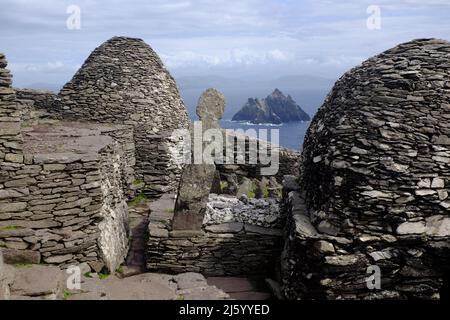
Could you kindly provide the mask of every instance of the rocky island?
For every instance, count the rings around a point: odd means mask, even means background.
[[[309,121],[310,117],[293,99],[290,95],[286,97],[279,89],[275,89],[273,93],[261,100],[257,98],[249,98],[246,104],[233,116],[232,121],[248,121],[255,124],[267,123],[278,124],[295,121]]]

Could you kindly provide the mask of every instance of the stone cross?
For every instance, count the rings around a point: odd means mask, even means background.
[[[216,168],[214,164],[187,164],[183,170],[181,177],[176,201],[172,230],[201,230],[206,209],[206,206],[214,179]],[[223,94],[214,89],[208,89],[202,95],[199,100],[197,108],[197,114],[202,124],[202,128],[203,132],[209,129],[220,129],[219,121],[223,114],[225,106],[225,99]]]

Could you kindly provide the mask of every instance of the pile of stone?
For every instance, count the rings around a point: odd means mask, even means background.
[[[290,194],[288,220],[289,234],[286,245],[284,273],[284,293],[289,299],[304,298],[348,299],[353,298],[438,298],[448,283],[450,255],[450,202],[448,197],[450,176],[450,127],[447,122],[450,116],[450,43],[442,40],[423,39],[402,44],[368,60],[347,73],[337,82],[313,120],[305,138],[300,188],[300,192]],[[373,283],[368,270],[379,270],[380,287]]]
[[[281,228],[285,225],[283,219],[281,219],[279,207],[277,200],[273,198],[261,199],[249,198],[245,195],[239,198],[231,196],[210,194],[206,212],[203,222],[204,225],[210,225],[234,222],[240,222],[268,228]]]

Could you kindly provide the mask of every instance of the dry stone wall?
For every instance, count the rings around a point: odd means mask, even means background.
[[[131,166],[134,158],[134,145],[133,132],[130,127],[117,125],[96,125],[50,122],[31,126],[22,121],[30,115],[35,101],[30,99],[18,100],[11,86],[10,73],[5,69],[6,61],[4,55],[0,54],[0,234],[0,247],[5,263],[41,262],[63,266],[86,262],[95,270],[99,271],[105,266],[112,271],[123,261],[128,248],[127,211],[125,192],[130,181],[134,179]]]
[[[35,111],[44,111],[48,112],[52,111],[53,105],[56,98],[56,94],[50,91],[39,90],[19,88],[14,88],[16,94],[16,98],[19,100],[32,102],[33,108],[34,106]]]
[[[296,151],[280,147],[267,142],[249,137],[244,138],[239,134],[228,134],[226,136],[231,146],[235,153],[233,164],[221,163],[216,164],[222,187],[212,192],[223,193],[240,197],[242,194],[255,193],[257,197],[263,197],[266,188],[269,192],[271,197],[275,197],[281,193],[281,185],[284,175],[288,174],[293,175],[299,175],[300,163],[299,165],[300,153]],[[271,159],[271,152],[277,152],[278,158],[273,157],[279,162],[276,166],[278,170],[274,174],[266,175],[262,175],[262,170],[271,166],[271,163],[267,164],[267,160],[259,158],[257,162],[253,161],[249,161],[254,154],[249,150],[261,150],[264,155],[268,154],[268,159]],[[225,143],[223,155],[225,160],[227,152]],[[238,160],[236,155],[243,154],[243,160]],[[243,147],[244,152],[240,151]]]
[[[282,242],[282,232],[274,218],[275,214],[271,212],[268,204],[263,208],[253,207],[253,215],[248,215],[243,221],[241,215],[238,221],[232,217],[225,215],[223,211],[230,201],[222,196],[210,195],[210,211],[205,218],[205,222],[201,230],[197,231],[189,230],[171,230],[171,222],[173,218],[174,196],[166,195],[151,205],[147,254],[147,270],[171,273],[190,272],[198,272],[210,276],[253,275],[271,275],[274,271],[277,258],[280,254]],[[253,216],[263,216],[267,213],[270,220],[259,219]]]
[[[4,186],[13,188],[8,197],[2,199],[0,218],[0,242],[5,259],[10,263],[25,262],[37,263],[41,262],[63,266],[77,263],[88,262],[94,270],[100,271],[104,266],[113,271],[125,258],[128,247],[127,212],[126,198],[124,194],[123,178],[126,167],[124,152],[120,144],[109,136],[101,135],[101,130],[86,127],[82,130],[53,124],[37,126],[24,131],[25,142],[23,166],[10,177]],[[104,130],[111,132],[112,127]]]
[[[450,43],[442,40],[423,39],[402,44],[366,61],[346,74],[337,82],[313,120],[305,138],[301,182],[301,191],[298,195],[306,205],[298,213],[290,212],[291,218],[288,255],[296,256],[285,279],[285,293],[288,298],[427,298],[439,298],[449,273],[450,208],[448,195],[450,174],[450,124]],[[381,269],[381,290],[370,290],[365,281],[367,268],[374,265]]]

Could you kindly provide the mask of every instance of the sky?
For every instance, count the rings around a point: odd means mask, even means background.
[[[117,35],[142,38],[158,53],[175,78],[210,75],[234,78],[242,77],[259,79],[298,75],[307,75],[336,79],[346,71],[372,56],[403,42],[418,38],[438,38],[450,40],[450,0],[369,0],[219,0],[215,1],[201,0],[116,0],[108,1],[86,0],[43,0],[35,1],[13,0],[0,0],[0,51],[6,54],[13,77],[14,85],[18,87],[30,87],[61,86],[71,78],[93,49],[111,37]],[[79,11],[79,20],[75,19],[73,8]],[[375,29],[373,23],[368,25],[368,20],[380,22]]]

